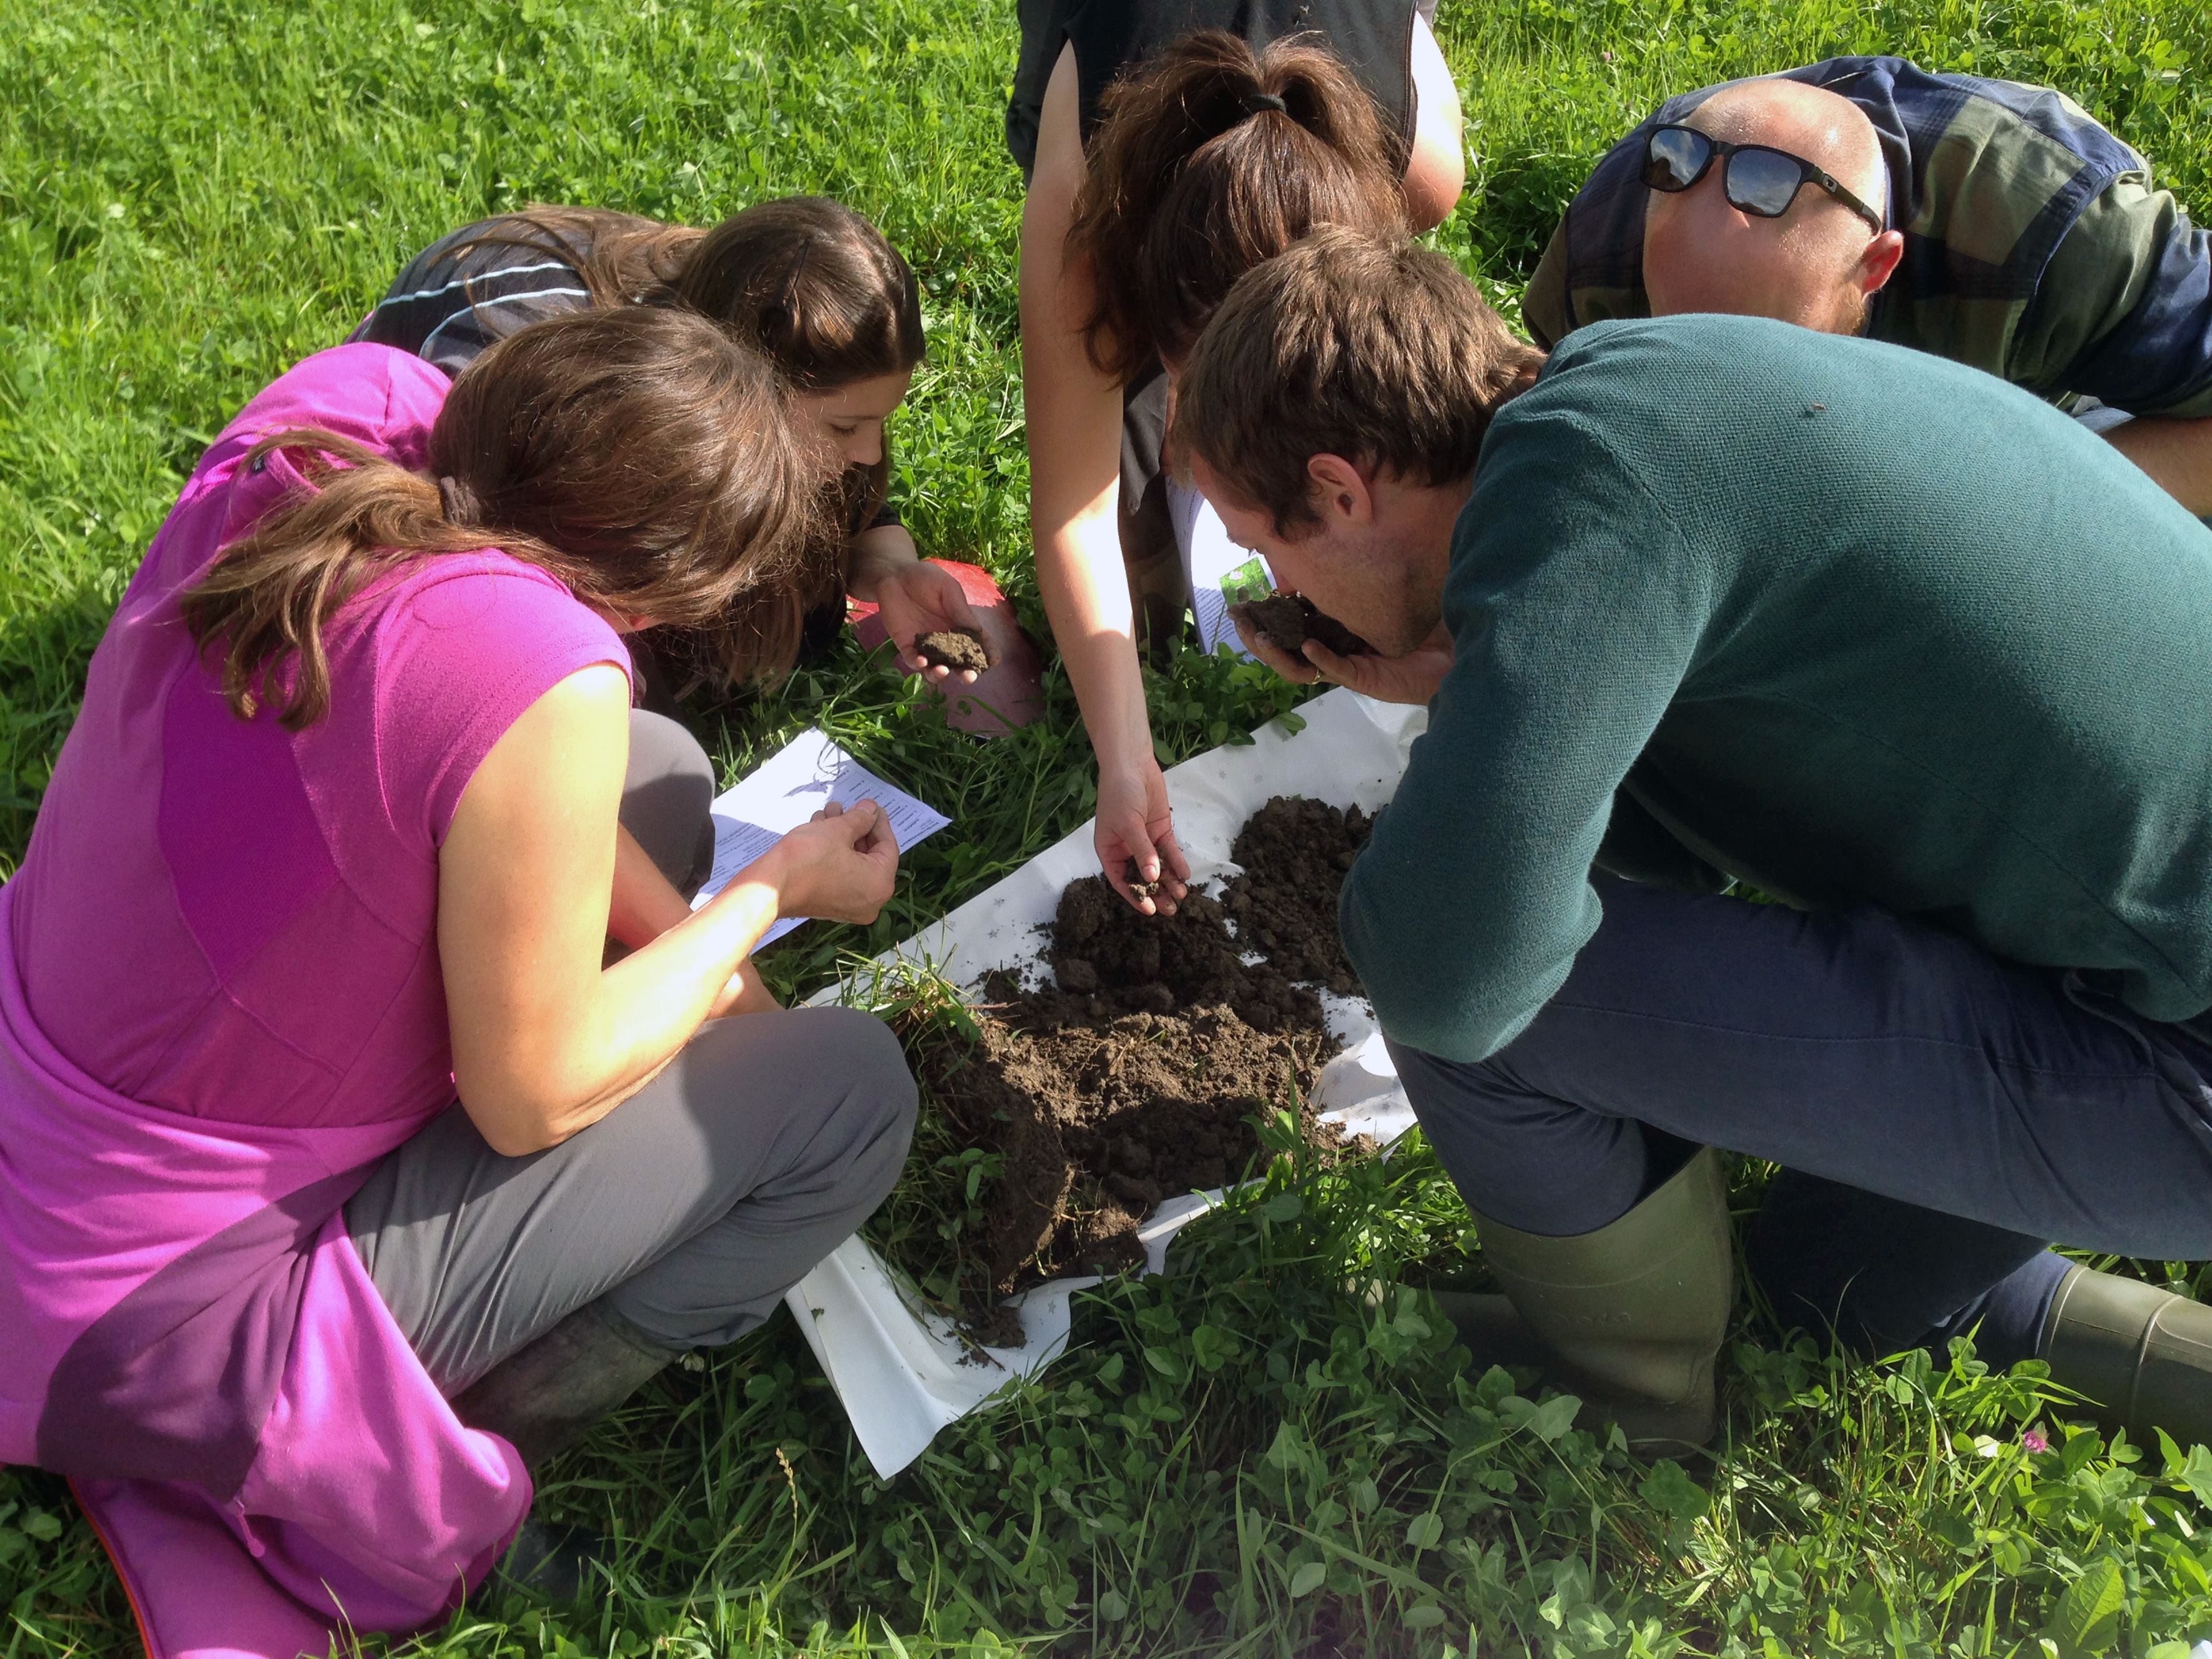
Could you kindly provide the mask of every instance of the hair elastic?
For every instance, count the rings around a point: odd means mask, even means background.
[[[1248,117],[1258,114],[1264,109],[1288,114],[1287,106],[1284,99],[1278,94],[1263,91],[1255,91],[1245,94],[1241,100],[1243,109]]]
[[[468,486],[451,477],[441,475],[436,481],[443,516],[450,526],[461,526],[476,522],[479,515],[478,503]]]

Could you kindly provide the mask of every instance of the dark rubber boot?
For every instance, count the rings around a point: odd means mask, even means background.
[[[2075,1266],[2062,1279],[2045,1322],[2038,1354],[2049,1364],[2053,1380],[2083,1395],[2105,1429],[2123,1428],[2137,1444],[2154,1443],[2154,1428],[2162,1428],[2183,1446],[2212,1443],[2212,1308],[2149,1285]]]
[[[1717,1152],[1706,1147],[1626,1214],[1595,1232],[1559,1238],[1528,1234],[1477,1215],[1484,1258],[1529,1331],[1559,1357],[1544,1369],[1553,1385],[1579,1394],[1600,1415],[1617,1420],[1632,1446],[1651,1456],[1705,1444],[1713,1435],[1717,1415],[1714,1364],[1733,1304],[1734,1263],[1723,1173]],[[1502,1352],[1511,1340],[1510,1328],[1490,1307],[1468,1310],[1483,1323],[1478,1333]]]
[[[552,1457],[577,1443],[599,1419],[617,1407],[678,1356],[678,1352],[659,1346],[619,1315],[597,1303],[575,1311],[536,1340],[506,1359],[453,1400],[453,1408],[464,1424],[507,1439],[533,1474]]]
[[[595,1580],[595,1569],[607,1559],[606,1540],[588,1528],[540,1521],[533,1517],[526,1520],[497,1569],[500,1578],[531,1595],[555,1603],[572,1603],[580,1599]]]
[[[1506,1296],[1494,1292],[1474,1292],[1442,1289],[1431,1291],[1442,1312],[1450,1320],[1461,1343],[1469,1350],[1477,1372],[1495,1366],[1555,1371],[1560,1364],[1560,1356],[1540,1340]]]

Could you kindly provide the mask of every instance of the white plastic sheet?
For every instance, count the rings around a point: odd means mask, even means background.
[[[1096,1278],[1058,1279],[1016,1297],[1027,1339],[1020,1348],[977,1350],[900,1285],[896,1275],[855,1236],[788,1291],[786,1300],[840,1397],[872,1464],[886,1478],[920,1457],[939,1429],[979,1407],[1015,1376],[1034,1373],[1064,1352],[1070,1330],[1069,1297]],[[1394,794],[1412,743],[1425,726],[1425,710],[1375,702],[1341,688],[1303,706],[1304,729],[1292,735],[1276,722],[1259,731],[1252,745],[1217,749],[1166,772],[1179,842],[1192,862],[1194,881],[1218,882],[1237,872],[1229,849],[1242,823],[1273,795],[1300,795],[1374,811]],[[1090,823],[884,957],[932,966],[971,991],[989,970],[1031,964],[1067,883],[1097,871]],[[1346,1045],[1317,1079],[1314,1099],[1323,1118],[1386,1145],[1413,1121],[1370,1010],[1353,999],[1324,996],[1331,1031]],[[1162,1204],[1139,1230],[1150,1271],[1161,1271],[1172,1233],[1221,1199],[1217,1193],[1182,1196]],[[835,987],[816,1000],[836,1000]]]

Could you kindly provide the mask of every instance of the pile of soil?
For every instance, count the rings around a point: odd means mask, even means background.
[[[927,666],[945,666],[957,672],[971,669],[980,673],[993,665],[981,632],[974,629],[959,629],[924,633],[916,640],[914,654]]]
[[[1231,856],[1243,869],[1225,890],[1224,908],[1235,924],[1240,946],[1262,954],[1270,967],[1288,980],[1316,983],[1340,995],[1358,995],[1362,989],[1342,948],[1337,926],[1338,897],[1343,879],[1371,831],[1373,818],[1355,806],[1346,811],[1317,800],[1277,796],[1248,820],[1234,842]]]
[[[1031,984],[1004,972],[990,977],[974,1045],[934,1043],[915,1056],[917,1068],[961,1143],[1000,1153],[1002,1170],[981,1196],[981,1225],[968,1238],[963,1297],[972,1337],[993,1346],[1019,1345],[1018,1317],[999,1307],[1001,1297],[1064,1273],[1122,1271],[1144,1259],[1135,1229],[1163,1199],[1235,1182],[1261,1148],[1250,1119],[1295,1109],[1310,1144],[1326,1153],[1347,1150],[1306,1104],[1317,1072],[1333,1051],[1317,996],[1294,979],[1357,988],[1334,938],[1335,890],[1369,828],[1364,814],[1279,797],[1247,823],[1235,846],[1244,869],[1224,902],[1194,890],[1170,916],[1144,917],[1094,877],[1064,890],[1043,957],[1052,980]]]
[[[1279,592],[1263,600],[1242,602],[1229,607],[1230,617],[1293,658],[1301,656],[1303,643],[1310,637],[1339,656],[1346,657],[1370,653],[1372,647],[1338,620],[1322,612],[1302,595]]]

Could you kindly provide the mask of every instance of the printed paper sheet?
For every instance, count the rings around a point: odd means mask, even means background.
[[[832,801],[848,807],[862,799],[877,801],[884,810],[899,848],[904,851],[951,822],[924,803],[866,770],[817,729],[809,729],[714,801],[711,806],[716,840],[713,872],[694,902],[695,909],[720,892],[736,873]],[[756,949],[775,941],[800,924],[804,918],[784,918],[769,929]]]

